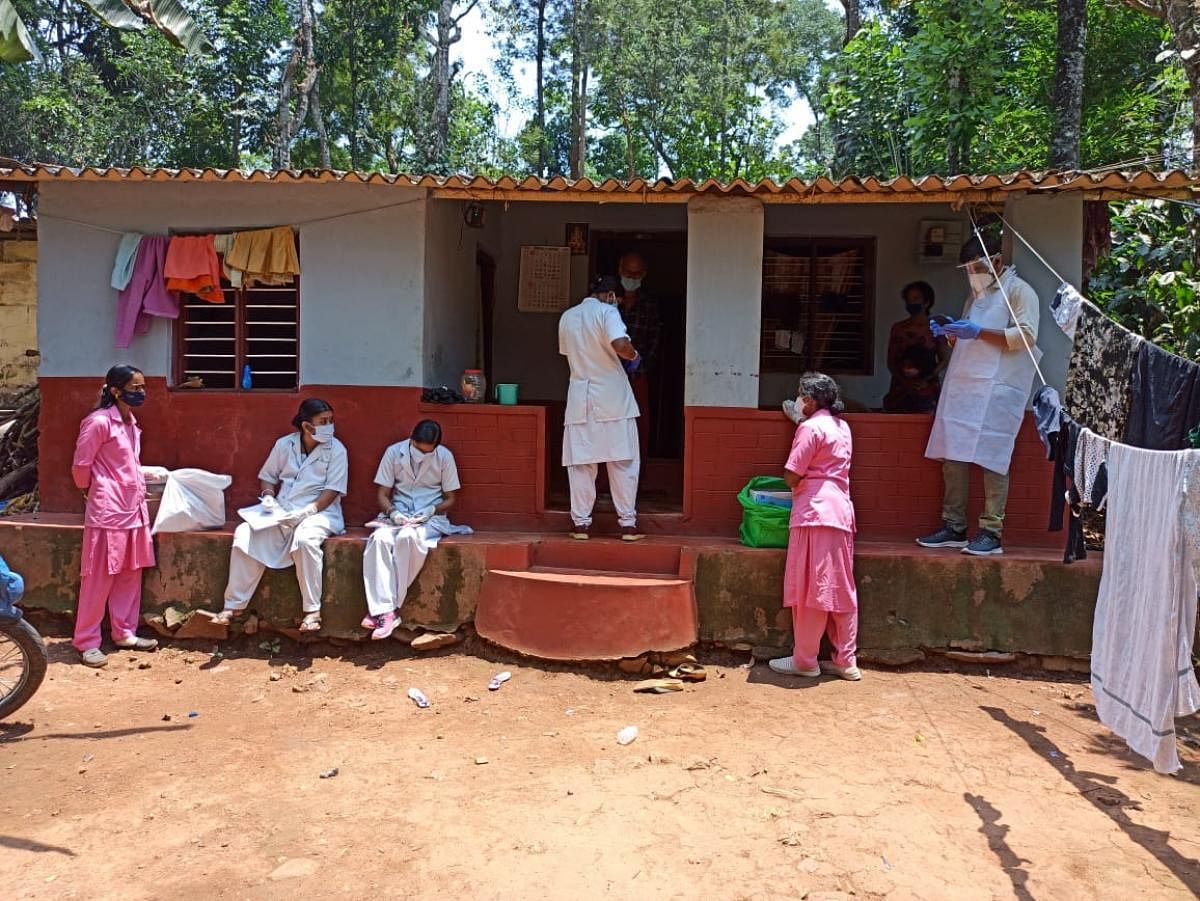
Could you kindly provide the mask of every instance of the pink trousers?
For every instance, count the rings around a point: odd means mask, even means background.
[[[142,572],[139,568],[125,570],[114,575],[101,571],[82,576],[73,643],[80,652],[101,647],[101,624],[107,603],[111,633],[115,641],[135,635],[139,620],[142,590]]]
[[[793,660],[798,669],[816,670],[822,636],[827,633],[834,650],[833,659],[834,664],[841,667],[856,666],[856,651],[858,620],[857,611],[838,613],[796,605],[792,610],[794,637]]]

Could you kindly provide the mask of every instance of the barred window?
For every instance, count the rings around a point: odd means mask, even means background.
[[[763,251],[761,370],[765,372],[799,373],[811,369],[833,374],[871,374],[873,365],[874,289],[875,244],[873,239],[816,238],[767,238]]]
[[[300,284],[297,276],[291,285],[234,288],[222,279],[225,302],[221,304],[210,303],[190,294],[181,295],[181,314],[176,326],[176,382],[182,382],[193,377],[202,378],[205,389],[296,391],[299,383],[299,318]],[[243,377],[248,365],[250,388],[243,387]]]

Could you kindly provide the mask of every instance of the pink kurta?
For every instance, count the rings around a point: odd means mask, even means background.
[[[140,429],[133,418],[129,424],[123,422],[118,408],[114,406],[94,411],[82,420],[72,465],[72,475],[77,487],[88,492],[84,523],[85,527],[81,570],[83,575],[101,574],[114,575],[123,571],[153,566],[155,561],[146,504],[146,487],[140,464]]]
[[[802,607],[834,613],[850,613],[857,610],[857,597],[853,574],[853,537],[856,526],[854,509],[849,492],[849,472],[852,450],[850,427],[841,419],[821,409],[798,426],[786,466],[787,470],[802,477],[794,489],[789,546],[784,581],[784,606]]]

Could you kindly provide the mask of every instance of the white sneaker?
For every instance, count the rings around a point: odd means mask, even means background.
[[[863,678],[861,672],[857,666],[843,667],[837,665],[830,661],[820,661],[819,665],[821,672],[833,675],[848,681],[859,681]]]
[[[799,669],[796,665],[793,657],[789,656],[770,660],[768,665],[772,671],[780,674],[803,677],[814,678],[819,677],[822,673],[821,667],[811,670],[805,670]]]
[[[82,663],[86,666],[94,668],[100,668],[107,665],[108,658],[98,647],[81,652],[81,657]]]
[[[155,650],[158,646],[157,640],[151,639],[140,638],[136,636],[130,636],[126,638],[114,641],[117,647],[126,650],[149,651]]]

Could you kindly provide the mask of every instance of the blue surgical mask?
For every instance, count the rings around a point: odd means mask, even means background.
[[[313,433],[313,440],[321,444],[326,443],[334,437],[335,431],[335,426],[332,422],[314,426]]]
[[[906,303],[905,308],[910,316],[918,316],[925,312],[925,307],[923,303]]]
[[[122,390],[121,395],[121,400],[127,405],[131,407],[138,407],[144,404],[146,399],[146,392],[131,392]]]
[[[641,287],[643,279],[639,278],[634,278],[622,276],[620,280],[623,288],[627,291],[636,291]]]

